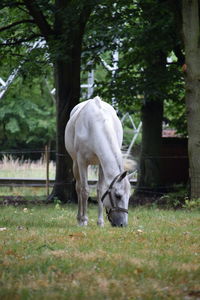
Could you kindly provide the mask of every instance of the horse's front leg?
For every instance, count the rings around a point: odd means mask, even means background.
[[[98,226],[103,227],[104,225],[103,208],[103,204],[101,200],[102,195],[103,191],[102,193],[103,185],[103,171],[100,165],[99,168],[99,178],[97,187],[97,191],[98,207],[98,218],[97,225],[100,225]]]
[[[83,210],[82,208],[81,191],[80,175],[79,172],[77,161],[73,161],[73,172],[76,182],[76,191],[78,199],[78,207],[77,220],[78,224],[81,224],[82,210]]]
[[[88,222],[87,211],[88,194],[89,195],[88,189],[83,186],[80,181],[77,181],[76,184],[76,191],[78,191],[79,192],[78,197],[78,207],[77,220],[79,225],[82,226],[86,226]]]
[[[78,164],[80,178],[79,193],[80,197],[79,198],[79,207],[78,214],[77,218],[79,222],[79,225],[83,226],[87,226],[88,223],[87,210],[88,203],[89,189],[87,178],[87,171],[88,167],[79,159]]]

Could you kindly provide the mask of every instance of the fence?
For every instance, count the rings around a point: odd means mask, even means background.
[[[175,184],[183,183],[187,184],[189,177],[188,170],[189,168],[188,163],[187,144],[187,140],[170,138],[163,138],[163,142],[162,147],[161,156],[157,157],[148,156],[144,157],[144,158],[148,163],[156,158],[161,161],[161,185],[156,187],[157,191],[152,192],[160,194],[160,191],[170,189]],[[41,157],[43,155],[43,161],[45,166],[45,170],[43,178],[38,178],[35,175],[34,178],[19,178],[14,178],[11,176],[2,176],[1,165],[0,166],[0,187],[6,186],[11,187],[46,187],[46,194],[49,195],[49,189],[55,184],[66,184],[66,182],[59,183],[54,181],[50,175],[50,165],[52,160],[50,160],[50,155],[58,155],[55,150],[51,150],[47,145],[44,150],[35,150],[5,151],[0,152],[0,156],[7,155],[13,155],[11,156],[21,155],[21,157],[28,155],[36,154]],[[146,186],[140,186],[140,190],[151,194],[151,189]],[[88,181],[89,185],[95,185],[97,181],[97,173],[94,180],[93,178]],[[135,187],[137,180],[135,179],[131,181],[131,185]]]
[[[0,187],[46,187],[46,191],[47,197],[49,194],[49,188],[53,186],[54,180],[50,178],[49,172],[50,158],[50,154],[55,154],[55,150],[50,150],[50,146],[46,146],[44,150],[38,149],[40,150],[21,150],[1,151],[0,154],[4,161],[6,157],[6,162],[10,169],[13,164],[13,168],[16,172],[16,164],[18,169],[22,168],[23,163],[29,165],[30,165],[30,159],[26,158],[31,156],[36,155],[37,158],[42,157],[43,169],[44,173],[42,177],[45,178],[29,178],[31,174],[28,174],[27,178],[20,178],[22,177],[17,178],[9,176],[1,175],[6,172],[6,166],[4,166],[4,173],[3,170],[3,163],[1,163],[0,170]],[[26,174],[28,171],[26,169]],[[11,170],[11,175],[13,172]],[[42,176],[37,176],[40,177]],[[29,164],[28,163],[29,160]]]
[[[50,147],[46,146],[44,150],[22,150],[4,151],[0,151],[0,155],[3,157],[8,157],[7,161],[11,160],[11,164],[13,163],[13,169],[17,169],[16,168],[15,163],[17,160],[17,165],[19,168],[23,165],[22,162],[24,159],[24,163],[29,160],[23,158],[26,156],[31,156],[36,153],[38,156],[43,157],[43,172],[44,170],[43,177],[45,178],[39,178],[35,177],[31,178],[30,177],[31,170],[26,178],[19,177],[9,176],[2,176],[2,163],[0,166],[0,187],[29,187],[40,188],[38,187],[46,188],[46,195],[49,195],[50,188],[52,188],[54,184],[66,184],[66,182],[60,182],[62,183],[55,182],[55,179],[50,178],[50,165],[51,161],[50,159],[50,155],[56,155],[56,150],[50,150]],[[92,173],[92,177],[95,177],[95,179],[89,179],[88,182],[89,186],[94,186],[97,182],[97,174],[95,174],[95,168],[91,171]],[[134,185],[136,184],[136,180],[131,180],[131,184]],[[15,157],[15,161],[14,159],[12,163],[12,157]],[[12,169],[11,174],[12,174],[13,170]]]

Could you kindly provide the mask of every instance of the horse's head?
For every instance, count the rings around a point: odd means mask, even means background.
[[[128,222],[128,206],[130,195],[130,185],[126,171],[124,171],[124,172],[116,176],[111,183],[108,189],[104,194],[101,200],[102,200],[104,207],[105,205],[107,215],[110,222],[112,226],[116,226],[120,227],[127,226]]]

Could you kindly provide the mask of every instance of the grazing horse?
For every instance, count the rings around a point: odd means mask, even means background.
[[[76,182],[76,189],[78,197],[78,211],[77,218],[79,225],[87,225],[88,221],[87,212],[87,204],[89,192],[87,175],[88,165],[99,165],[99,178],[97,186],[98,208],[98,219],[97,223],[100,227],[104,225],[103,212],[103,205],[106,209],[106,213],[110,222],[113,226],[126,226],[128,222],[128,205],[130,194],[130,183],[126,172],[123,168],[123,163],[121,150],[123,135],[123,131],[121,123],[117,116],[116,112],[111,105],[103,101],[98,96],[93,99],[85,101],[75,106],[70,115],[70,118],[66,126],[65,133],[65,144],[66,148],[73,160],[73,172]]]

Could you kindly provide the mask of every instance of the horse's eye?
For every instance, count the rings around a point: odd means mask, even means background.
[[[119,193],[115,193],[115,196],[119,201],[122,197],[123,196]]]

